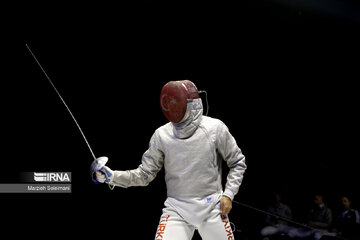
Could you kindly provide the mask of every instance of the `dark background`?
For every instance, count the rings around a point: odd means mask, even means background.
[[[243,1],[237,4],[144,1],[132,4],[89,3],[79,4],[65,4],[61,2],[41,5],[5,6],[1,50],[2,72],[1,80],[2,136],[2,181],[6,182],[16,174],[27,171],[72,171],[72,194],[0,194],[3,211],[11,210],[5,217],[8,226],[25,231],[30,234],[46,231],[57,236],[71,236],[72,232],[90,234],[97,237],[117,237],[130,236],[134,239],[150,239],[154,237],[166,194],[163,170],[148,187],[109,190],[107,186],[92,184],[88,171],[92,157],[70,116],[25,47],[26,42],[30,46],[76,117],[96,155],[109,157],[109,168],[123,170],[137,168],[155,129],[167,122],[159,107],[159,97],[162,86],[168,81],[191,79],[199,89],[208,91],[209,115],[225,122],[247,159],[248,169],[236,200],[263,209],[267,209],[272,192],[281,192],[293,211],[295,220],[303,222],[316,192],[324,194],[328,205],[337,211],[341,194],[351,194],[355,208],[359,206],[357,168],[359,136],[358,118],[359,40],[359,7],[355,1],[332,1],[309,4],[305,1]],[[230,218],[243,233],[235,236],[256,239],[266,216],[235,204]]]

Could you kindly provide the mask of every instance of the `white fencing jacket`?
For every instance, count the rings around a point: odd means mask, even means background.
[[[170,122],[158,128],[153,135],[150,141],[149,148],[143,155],[142,162],[137,169],[125,171],[114,171],[114,178],[110,184],[122,187],[139,186],[146,186],[154,179],[163,166],[165,169],[165,178],[168,197],[180,199],[203,198],[216,193],[226,195],[232,200],[237,193],[242,181],[244,173],[246,169],[245,158],[233,137],[224,123],[216,118],[207,117],[202,115],[203,110],[201,99],[195,99],[188,103],[185,120],[178,124],[174,124]],[[230,169],[224,191],[221,184],[222,164],[224,159]]]

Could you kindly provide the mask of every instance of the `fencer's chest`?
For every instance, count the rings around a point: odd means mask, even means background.
[[[165,168],[177,168],[182,169],[192,167],[199,165],[204,167],[205,166],[211,164],[214,156],[215,147],[215,143],[209,137],[202,129],[198,129],[190,138],[185,139],[171,138],[166,142],[165,149],[165,158],[164,160]]]

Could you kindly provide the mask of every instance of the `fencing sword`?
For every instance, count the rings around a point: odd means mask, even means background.
[[[97,171],[101,171],[101,170],[105,165],[109,158],[105,157],[101,157],[97,158],[96,157],[85,135],[73,114],[65,101],[46,72],[38,60],[33,52],[30,48],[28,44],[25,44],[28,50],[34,59],[37,64],[40,68],[51,85],[52,87],[55,91],[65,107],[75,123],[83,138],[94,160],[90,168],[90,172],[92,179],[95,183],[99,183],[98,182],[94,177],[94,173]]]

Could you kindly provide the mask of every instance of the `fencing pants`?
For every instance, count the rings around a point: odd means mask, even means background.
[[[155,240],[191,240],[195,230],[197,229],[203,240],[234,240],[234,239],[229,220],[227,216],[221,216],[220,211],[220,204],[221,194],[215,194],[204,199],[199,199],[181,200],[168,197],[166,201],[156,234]]]

